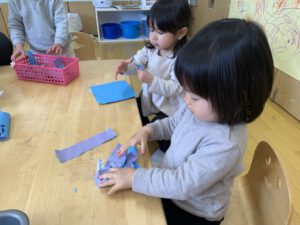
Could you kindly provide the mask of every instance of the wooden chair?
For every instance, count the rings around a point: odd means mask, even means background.
[[[97,59],[95,51],[95,43],[96,41],[94,37],[93,36],[86,33],[80,32],[71,32],[72,38],[72,46],[73,46],[76,57],[77,57],[81,60],[90,60]]]
[[[249,172],[244,176],[236,179],[232,190],[232,194],[229,207],[222,225],[289,225],[290,223],[292,212],[291,197],[286,176],[276,154],[270,145],[265,142],[260,142],[256,148]]]

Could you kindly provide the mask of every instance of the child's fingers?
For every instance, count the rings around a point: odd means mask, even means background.
[[[100,184],[99,185],[100,188],[111,186],[115,184],[115,181],[113,179],[109,179],[105,181]],[[103,178],[101,177],[101,179],[105,179]]]
[[[119,190],[121,189],[116,185],[113,185],[107,193],[107,195],[110,195],[118,191]]]
[[[115,79],[118,80],[119,72],[117,71],[115,71]]]
[[[62,52],[62,48],[58,46],[56,48],[56,52],[57,54],[61,54]]]
[[[126,144],[121,146],[117,153],[118,156],[122,156],[124,152],[126,152],[130,146],[130,143],[126,143]]]
[[[50,53],[52,51],[52,47],[49,47],[46,52],[46,54]]]
[[[143,154],[147,151],[148,151],[147,141],[143,139],[141,141],[141,154]]]

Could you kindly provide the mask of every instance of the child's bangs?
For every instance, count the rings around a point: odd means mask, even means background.
[[[147,17],[147,21],[150,27],[154,28],[157,27],[160,31],[167,32],[175,33],[178,29],[175,22],[176,20],[176,18],[173,13],[164,11],[162,10],[157,10]]]

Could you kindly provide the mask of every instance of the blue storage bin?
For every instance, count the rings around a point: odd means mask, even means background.
[[[104,38],[109,39],[116,39],[122,36],[120,35],[122,34],[120,24],[116,23],[105,23],[101,25],[102,30]]]
[[[124,38],[133,39],[139,37],[141,33],[141,22],[139,21],[122,21],[121,24],[122,34]]]

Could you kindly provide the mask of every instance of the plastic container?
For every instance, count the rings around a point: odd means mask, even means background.
[[[120,24],[116,23],[105,23],[101,25],[101,27],[103,34],[104,38],[109,39],[116,39],[120,37],[121,37],[122,33],[121,31],[121,27]]]
[[[143,25],[143,32],[145,37],[149,37],[150,30],[148,24],[147,25],[147,20],[144,20],[142,21]]]
[[[79,76],[79,59],[74,57],[69,57],[57,56],[38,54],[32,54],[35,58],[37,65],[30,65],[28,57],[21,58],[15,62],[14,68],[19,79],[24,80],[38,82],[55,84],[62,85],[66,85]],[[64,67],[62,68],[56,68],[55,62],[59,57]]]
[[[137,38],[140,36],[141,32],[141,22],[139,21],[122,21],[121,24],[122,33],[124,38],[132,39]]]

